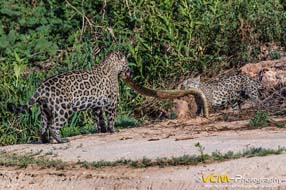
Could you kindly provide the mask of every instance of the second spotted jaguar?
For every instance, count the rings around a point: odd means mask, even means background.
[[[232,107],[234,112],[239,112],[241,108],[241,104],[245,99],[250,98],[251,100],[259,105],[262,104],[259,97],[261,88],[262,88],[258,80],[254,79],[242,74],[237,74],[239,75],[234,75],[220,78],[218,81],[201,82],[199,77],[195,78],[190,78],[184,81],[181,86],[181,89],[196,88],[200,89],[205,95],[208,101],[209,106],[215,110],[221,107],[224,107],[228,105]],[[198,107],[197,114],[202,114],[202,104],[199,98],[195,98]]]

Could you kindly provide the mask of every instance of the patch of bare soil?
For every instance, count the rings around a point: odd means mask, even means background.
[[[113,189],[132,190],[158,189],[171,190],[176,189],[180,190],[197,189],[286,189],[286,169],[285,165],[286,159],[285,155],[273,155],[265,157],[246,158],[210,164],[201,164],[197,166],[181,166],[160,168],[156,167],[137,169],[122,167],[107,168],[91,170],[83,169],[62,170],[30,168],[24,169],[0,167],[0,189],[31,190],[51,190],[70,190],[74,189],[95,190],[108,190]],[[225,183],[212,183],[208,181],[204,183],[202,177],[206,177],[213,174],[214,175],[230,176],[230,181]]]
[[[182,122],[175,120],[170,120],[135,128],[121,130],[115,134],[99,134],[71,137],[69,143],[61,144],[25,144],[0,147],[0,153],[32,154],[36,156],[43,156],[50,159],[58,159],[69,162],[86,161],[92,162],[101,160],[114,161],[122,158],[136,160],[146,157],[150,159],[188,155],[200,155],[199,150],[193,145],[198,142],[205,148],[204,153],[210,154],[216,151],[223,153],[230,151],[237,152],[253,147],[273,148],[286,147],[286,129],[272,126],[260,129],[252,129],[248,127],[249,120],[240,120],[234,117],[229,117],[226,123],[224,116],[214,116],[209,119],[201,118],[192,119]],[[185,189],[212,188],[216,186],[225,189],[225,185],[230,189],[257,188],[261,189],[266,188],[281,189],[286,188],[286,156],[282,154],[263,157],[245,158],[217,163],[201,164],[194,166],[167,167],[163,168],[155,167],[136,169],[128,167],[108,167],[100,169],[89,169],[79,168],[59,170],[51,169],[40,169],[34,166],[30,166],[24,170],[11,167],[0,167],[0,189],[51,189],[56,190],[77,189]],[[203,183],[202,175],[208,176],[212,174],[221,175],[227,175],[232,178],[229,183]],[[253,181],[249,182],[249,178],[274,178],[281,181],[270,183],[260,183]],[[286,118],[273,118],[274,120],[286,122]],[[238,178],[246,180],[238,182]]]

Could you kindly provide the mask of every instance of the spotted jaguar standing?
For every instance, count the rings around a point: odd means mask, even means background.
[[[33,104],[38,103],[40,106],[41,111],[42,127],[40,132],[41,139],[43,143],[47,143],[51,141],[48,137],[48,132],[50,132],[51,136],[59,143],[69,142],[67,138],[61,138],[60,134],[60,130],[65,124],[72,113],[89,109],[92,109],[95,120],[95,127],[99,130],[105,130],[99,127],[103,127],[104,119],[103,117],[104,113],[108,121],[107,130],[112,133],[115,131],[114,125],[117,103],[118,93],[118,77],[127,77],[130,75],[130,71],[126,57],[121,52],[113,52],[106,56],[102,63],[95,66],[93,70],[87,71],[74,71],[53,76],[45,80],[37,89],[34,95],[30,99],[27,104],[17,107],[12,104],[8,104],[8,109],[15,113],[26,112]]]
[[[259,97],[259,93],[261,88],[259,81],[242,74],[237,74],[239,75],[234,75],[226,77],[223,77],[216,81],[204,82],[200,82],[200,77],[190,78],[184,81],[181,86],[181,89],[198,88],[203,91],[208,101],[209,105],[214,110],[224,107],[231,104],[233,111],[237,113],[241,110],[241,104],[244,100],[248,98],[258,104],[261,102]],[[199,98],[195,98],[198,109],[197,110],[197,114],[202,114],[202,104]]]

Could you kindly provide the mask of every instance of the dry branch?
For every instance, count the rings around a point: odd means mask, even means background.
[[[264,109],[269,112],[275,114],[285,114],[286,112],[286,87],[282,87],[277,87],[270,90],[268,90],[264,92],[262,92],[262,101]]]

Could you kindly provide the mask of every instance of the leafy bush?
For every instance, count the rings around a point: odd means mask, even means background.
[[[267,127],[269,122],[270,118],[267,112],[261,111],[257,111],[259,112],[256,112],[254,116],[249,122],[249,126],[252,127],[260,128]]]
[[[285,46],[286,12],[285,0],[278,0],[270,1],[266,0],[256,1],[241,0],[235,1],[226,1],[212,0],[208,1],[194,0],[147,1],[141,0],[129,1],[95,1],[89,0],[57,1],[53,0],[19,1],[8,0],[1,2],[0,11],[0,118],[0,144],[10,144],[27,142],[36,138],[40,124],[38,107],[33,108],[32,115],[22,114],[18,117],[7,112],[6,103],[11,102],[18,104],[24,104],[29,98],[37,87],[47,76],[75,69],[90,69],[101,60],[110,50],[123,50],[127,55],[134,74],[134,80],[147,86],[162,88],[173,87],[175,82],[183,75],[194,73],[214,74],[225,68],[237,67],[247,62],[256,60],[260,50],[259,45],[264,43],[271,42],[281,46]],[[131,89],[120,83],[121,102],[119,106],[119,115],[127,115],[131,118],[135,108],[141,105],[144,101],[143,97],[134,93]],[[72,118],[71,125],[78,126],[84,126],[84,119],[89,118],[87,113],[80,113]],[[276,53],[272,53],[273,59],[280,56]]]
[[[136,119],[128,116],[129,115],[120,115],[118,116],[117,117],[115,123],[115,127],[118,128],[130,128],[138,126],[140,122]]]

